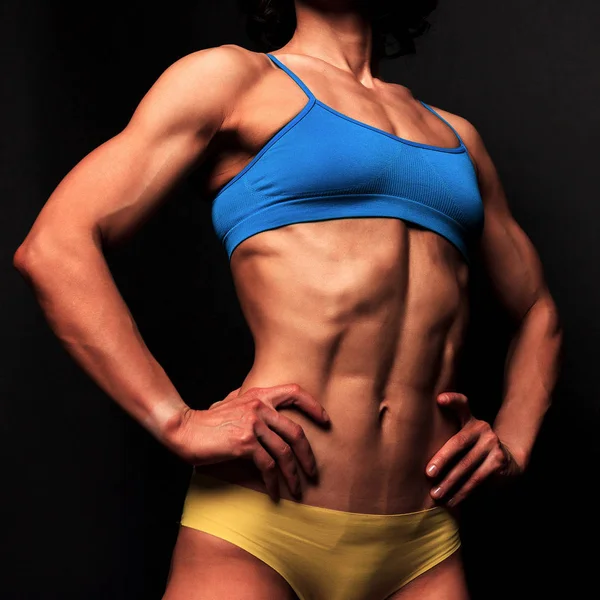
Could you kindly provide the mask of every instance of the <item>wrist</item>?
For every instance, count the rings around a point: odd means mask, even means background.
[[[170,447],[174,444],[183,425],[186,419],[188,412],[192,410],[181,398],[176,399],[164,399],[154,402],[146,416],[142,421],[142,425],[157,439],[162,443]]]
[[[528,440],[524,440],[522,436],[516,435],[512,429],[507,427],[503,427],[503,424],[496,421],[492,427],[508,459],[517,466],[520,471],[524,471],[529,461],[531,446]]]
[[[519,474],[523,473],[527,465],[528,459],[528,454],[522,449],[514,445],[508,444],[500,439],[500,443],[507,459],[507,465],[506,470],[513,474]]]

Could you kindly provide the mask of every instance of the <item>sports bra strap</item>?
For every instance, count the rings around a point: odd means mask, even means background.
[[[290,76],[298,85],[304,92],[310,100],[315,100],[315,96],[313,94],[310,90],[294,72],[285,65],[278,59],[270,53],[265,54],[280,68]]]
[[[458,140],[460,145],[464,147],[464,143],[461,137],[453,126],[436,111],[430,106],[422,100],[418,101],[448,126],[454,133]]]

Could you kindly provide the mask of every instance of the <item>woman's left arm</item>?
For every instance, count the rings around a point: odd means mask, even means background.
[[[477,166],[479,184],[484,206],[485,222],[480,244],[482,260],[498,299],[518,325],[506,356],[503,400],[492,428],[522,470],[526,467],[544,416],[551,403],[551,395],[557,379],[561,361],[562,339],[561,323],[557,308],[546,283],[540,258],[530,239],[512,216],[500,178],[479,134],[472,127],[468,139],[469,149]]]
[[[523,472],[527,465],[545,414],[549,407],[562,360],[562,328],[557,308],[546,283],[540,258],[530,239],[512,216],[499,175],[477,130],[465,119],[453,116],[459,130],[475,165],[484,208],[485,221],[480,243],[481,258],[497,297],[517,326],[506,357],[503,399],[493,425],[474,418],[469,411],[466,396],[451,392],[439,395],[438,403],[456,407],[462,424],[462,429],[440,449],[427,465],[427,474],[438,479],[432,488],[433,497],[456,504],[489,475],[513,475]],[[458,490],[454,489],[459,481],[463,482]],[[452,467],[453,458],[459,462]],[[439,477],[445,469],[444,479]]]

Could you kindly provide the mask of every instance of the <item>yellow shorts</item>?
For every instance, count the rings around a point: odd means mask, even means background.
[[[283,576],[301,600],[382,600],[456,551],[460,546],[458,524],[442,506],[403,514],[367,514],[342,511],[308,505],[284,499],[276,503],[266,494],[193,471],[184,504],[180,524],[214,535],[228,541],[256,556]]]

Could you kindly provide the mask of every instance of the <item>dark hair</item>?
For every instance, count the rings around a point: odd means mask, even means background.
[[[375,58],[392,58],[408,54],[416,54],[414,39],[427,31],[430,27],[427,17],[437,6],[439,0],[371,0],[363,3],[371,18],[373,30],[373,54]],[[247,35],[261,50],[270,51],[280,48],[290,40],[296,28],[295,4],[293,0],[237,0],[240,6],[247,16],[246,29]]]

